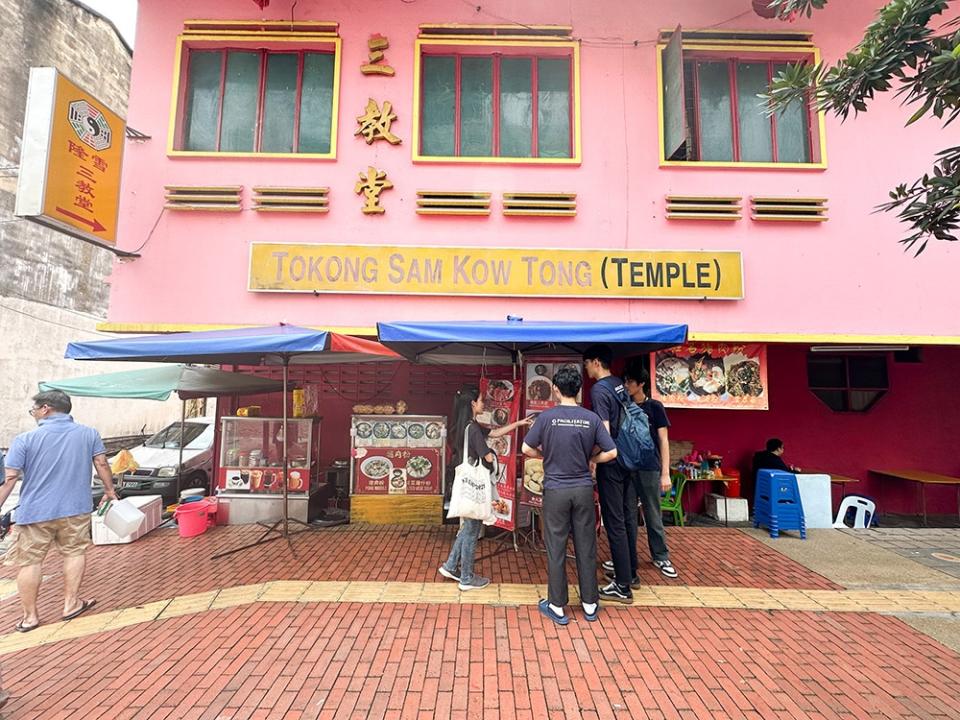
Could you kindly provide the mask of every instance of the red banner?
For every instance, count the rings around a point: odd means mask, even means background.
[[[500,471],[497,480],[497,489],[500,499],[494,506],[496,518],[495,526],[512,532],[516,526],[516,445],[517,435],[515,431],[501,437],[489,438],[487,443],[498,457]],[[519,415],[521,382],[517,381],[480,379],[480,393],[484,400],[485,410],[477,419],[480,424],[491,429],[505,426],[516,421]]]

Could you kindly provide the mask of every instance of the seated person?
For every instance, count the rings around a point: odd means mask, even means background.
[[[758,470],[765,469],[778,470],[795,473],[800,472],[800,468],[795,466],[789,465],[782,459],[784,451],[784,444],[782,440],[778,438],[771,438],[766,443],[766,450],[755,453],[753,460],[753,475],[755,479]]]

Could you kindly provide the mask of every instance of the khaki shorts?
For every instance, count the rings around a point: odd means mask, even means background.
[[[13,528],[13,541],[4,559],[4,565],[25,566],[41,564],[52,544],[56,546],[61,555],[65,557],[83,555],[91,543],[91,519],[89,514],[81,514],[42,522],[27,524],[16,524]]]

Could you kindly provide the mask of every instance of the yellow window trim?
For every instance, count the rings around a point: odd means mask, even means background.
[[[879,335],[857,334],[839,334],[821,333],[817,334],[710,332],[697,332],[691,331],[688,335],[688,342],[757,342],[795,344],[831,344],[924,345],[937,345],[960,346],[960,336],[938,335]]]
[[[140,323],[118,322],[103,322],[96,325],[96,330],[102,332],[124,334],[143,334],[189,332],[238,329],[260,326],[240,323],[236,324],[226,323],[202,324],[180,323]],[[376,326],[322,326],[304,325],[315,330],[358,336],[377,337],[377,331]]]
[[[884,335],[819,333],[815,334],[719,332],[704,332],[690,331],[687,342],[758,342],[792,344],[868,344],[889,345],[893,344],[960,346],[960,336],[942,335]],[[193,324],[189,323],[169,323],[104,322],[96,324],[96,331],[123,334],[144,334],[236,329],[257,326],[252,324],[234,323]],[[357,336],[377,337],[376,326],[322,326],[306,325],[313,329]]]
[[[580,165],[582,161],[580,56],[580,45],[578,41],[559,41],[545,42],[539,39],[513,40],[482,39],[478,40],[419,38],[415,40],[413,86],[412,161],[416,163],[475,164]],[[420,150],[421,103],[420,99],[422,50],[424,46],[455,47],[516,47],[539,48],[571,48],[573,61],[573,156],[569,158],[520,158],[498,157],[454,157],[421,155]]]
[[[168,124],[167,153],[168,157],[217,158],[276,158],[300,160],[336,160],[337,148],[342,52],[342,41],[340,37],[316,33],[301,33],[293,35],[277,36],[268,33],[252,32],[242,34],[220,35],[178,35],[176,46],[170,112]],[[334,54],[333,93],[331,113],[330,153],[272,153],[192,151],[175,149],[180,93],[185,42],[202,41],[222,42],[231,41],[252,43],[259,42],[297,43],[312,42],[332,46]]]
[[[681,168],[709,168],[795,170],[825,170],[828,166],[825,121],[825,114],[823,110],[816,111],[820,157],[819,162],[803,163],[689,161],[666,160],[664,147],[665,135],[663,116],[664,105],[663,88],[663,64],[662,53],[667,45],[662,43],[656,46],[656,67],[658,116],[658,154],[660,167]],[[819,64],[821,57],[819,49],[811,45],[793,45],[783,44],[769,45],[732,42],[728,44],[683,43],[683,50],[700,50],[729,52],[733,50],[771,54],[781,53],[794,55],[800,52],[811,55],[815,64]]]

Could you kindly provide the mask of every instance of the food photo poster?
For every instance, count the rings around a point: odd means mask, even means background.
[[[767,376],[767,353],[765,344],[692,344],[651,353],[651,397],[672,408],[734,409],[739,410],[767,410],[769,406],[769,394]]]

